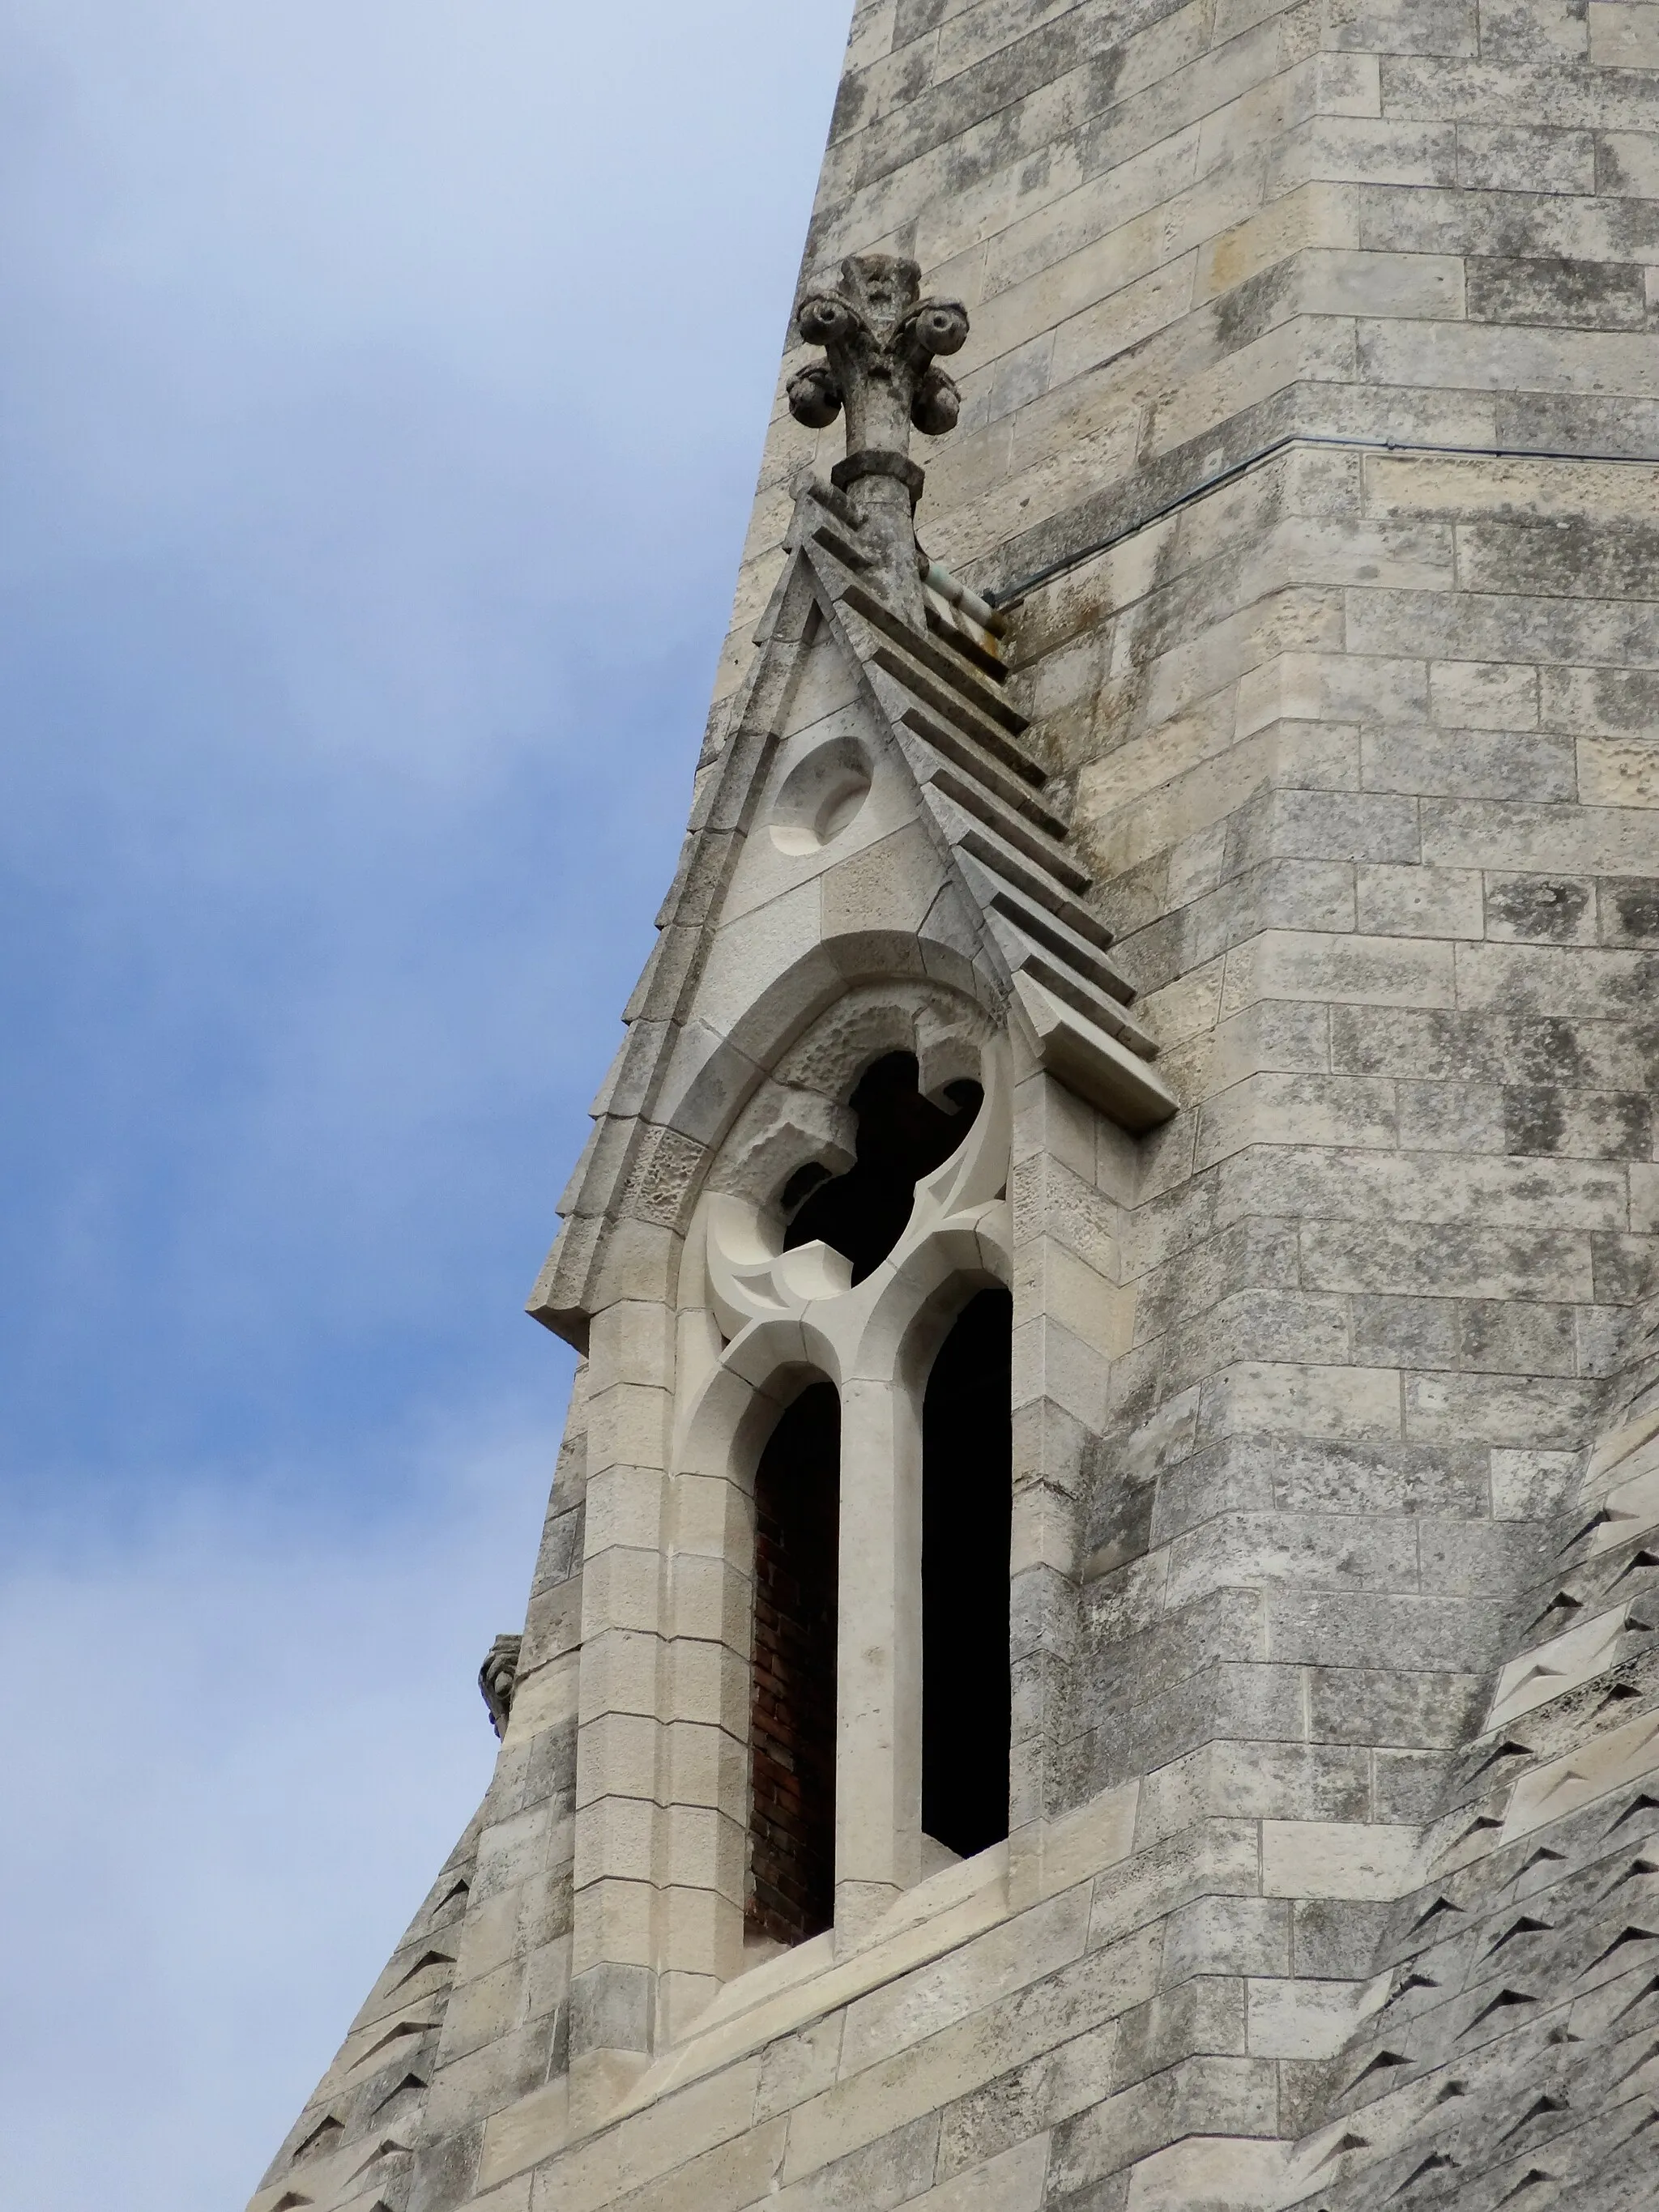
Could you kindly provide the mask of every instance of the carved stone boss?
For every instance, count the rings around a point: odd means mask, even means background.
[[[497,1635],[478,1673],[479,1687],[497,1738],[503,1738],[507,1726],[521,1652],[522,1638],[517,1634]]]

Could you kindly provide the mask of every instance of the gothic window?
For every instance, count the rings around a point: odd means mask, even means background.
[[[781,1415],[762,1455],[757,1474],[753,1673],[751,1694],[750,1860],[745,1917],[750,1934],[788,1945],[826,1929],[834,1918],[839,1500],[840,1407],[835,1385],[819,1381],[803,1391]]]
[[[898,1006],[893,985],[870,985],[837,1000],[744,1106],[723,1149],[687,1250],[673,1450],[687,1534],[684,1632],[720,1644],[718,1698],[689,1688],[686,1706],[747,1737],[745,1756],[720,1773],[714,1869],[687,1844],[669,1937],[724,1978],[829,1930],[855,1944],[945,1856],[974,1856],[1008,1835],[1012,1314],[1007,1193],[1012,1112],[1008,1049],[976,1010],[927,985]],[[689,1963],[669,1985],[670,2016],[707,1999],[708,1968]],[[704,1545],[721,1546],[729,1580],[711,1577]]]
[[[1010,1544],[1012,1512],[1011,1297],[1002,1289],[978,1292],[960,1315],[933,1361],[923,1402],[921,1828],[961,1857],[970,1856],[1008,1835],[1011,1707],[1010,1668]]]

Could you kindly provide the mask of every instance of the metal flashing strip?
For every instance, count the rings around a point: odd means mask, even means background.
[[[1133,522],[1048,563],[1015,583],[983,592],[984,602],[1000,613],[1018,605],[1029,593],[1123,543],[1188,505],[1236,480],[1294,446],[1334,447],[1382,453],[1486,459],[1569,461],[1659,467],[1659,454],[1616,454],[1589,451],[1443,443],[1299,431],[1287,434],[1176,495]]]

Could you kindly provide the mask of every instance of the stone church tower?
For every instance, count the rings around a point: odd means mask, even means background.
[[[684,851],[532,1310],[585,1354],[525,1626],[485,1669],[504,1740],[491,1789],[252,2201],[252,2212],[1627,2212],[1659,2203],[1659,5],[1619,0],[868,0],[858,9]]]

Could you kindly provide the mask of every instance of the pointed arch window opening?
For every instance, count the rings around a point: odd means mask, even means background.
[[[736,1126],[693,1241],[683,1342],[708,1364],[685,1371],[675,1413],[677,1480],[729,1484],[748,1541],[728,1558],[749,1598],[725,1644],[748,1724],[744,1754],[718,1783],[719,1811],[739,1850],[734,1885],[707,1893],[692,1868],[670,1875],[687,1928],[702,1928],[718,1982],[833,1934],[835,1951],[865,1942],[905,1893],[946,1863],[981,1855],[1009,1834],[1010,1601],[1012,1261],[1007,1186],[1013,1131],[1009,1043],[973,1006],[926,984],[915,988],[910,1045],[885,994],[861,990],[780,1069],[776,1098]],[[670,1971],[665,2018],[672,2033],[696,2016],[708,1984],[690,1967]],[[797,1140],[793,1170],[776,1159],[784,1131]],[[816,1150],[829,1126],[839,1157]]]
[[[977,1291],[957,1316],[931,1363],[921,1404],[920,1640],[921,1828],[956,1859],[969,1858],[1008,1837],[1011,1747],[1012,1294],[1000,1287]],[[753,1651],[750,1707],[749,1856],[744,1905],[745,1947],[769,1954],[830,1929],[835,1918],[842,1411],[835,1384],[811,1382],[778,1418],[756,1469]]]
[[[921,1826],[923,1833],[963,1859],[1008,1837],[1011,1735],[1012,1296],[1000,1288],[979,1291],[959,1314],[931,1364],[922,1406],[921,1595]]]
[[[1007,1835],[1012,1298],[1004,1289],[978,1291],[955,1320],[915,1395],[920,1435],[918,1540],[909,1583],[921,1754],[921,1827],[954,1857],[968,1857]],[[838,1649],[843,1625],[840,1577],[842,1406],[835,1384],[812,1381],[777,1419],[756,1468],[748,1861],[744,1894],[744,1949],[770,1953],[827,1930],[835,1921]],[[892,1050],[865,1068],[848,1099],[856,1123],[854,1165],[837,1176],[818,1162],[798,1170],[782,1191],[785,1251],[822,1242],[848,1260],[853,1285],[872,1276],[901,1241],[915,1210],[917,1186],[959,1150],[985,1103],[982,1085],[965,1079],[947,1083],[934,1099],[921,1092],[917,1055]]]
[[[754,1644],[751,1678],[749,1859],[744,1916],[746,1942],[769,1947],[797,1943],[828,1929],[834,1923],[839,1576],[841,1407],[835,1385],[822,1380],[810,1384],[781,1415],[759,1459],[755,1486]]]

